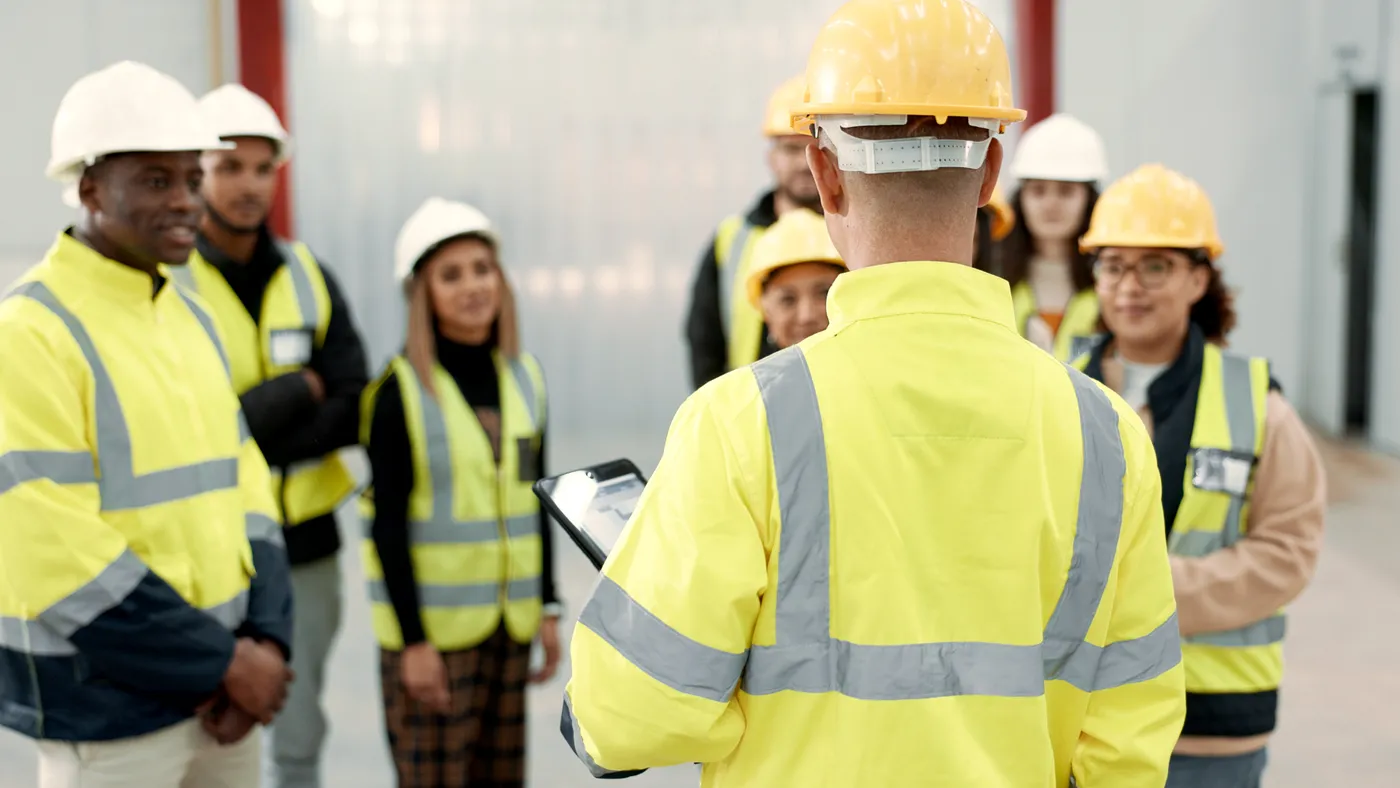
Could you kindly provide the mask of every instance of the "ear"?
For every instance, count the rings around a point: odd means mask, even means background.
[[[1004,153],[1000,140],[993,138],[989,144],[983,168],[983,180],[979,196],[979,207],[988,204],[995,190],[1003,163]]]
[[[101,205],[102,201],[98,182],[96,178],[91,175],[91,168],[87,168],[80,177],[78,185],[78,195],[81,206],[89,213],[95,214],[101,212]]]
[[[837,156],[834,151],[823,149],[815,138],[806,148],[807,163],[817,186],[823,211],[826,215],[840,215],[844,213],[845,207],[844,180],[837,162]]]

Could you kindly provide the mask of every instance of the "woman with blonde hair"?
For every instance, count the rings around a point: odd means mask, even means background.
[[[807,209],[794,209],[777,220],[755,244],[746,278],[746,294],[749,301],[762,315],[766,332],[760,347],[760,359],[800,341],[827,328],[826,297],[837,276],[847,268],[830,238],[825,222],[819,214]]]
[[[453,788],[466,785],[523,786],[525,766],[525,685],[552,677],[560,656],[549,525],[530,487],[542,475],[547,394],[537,360],[521,350],[512,292],[500,265],[498,238],[487,218],[470,205],[432,197],[407,221],[396,240],[396,273],[409,302],[406,348],[364,395],[363,435],[374,479],[361,500],[368,528],[364,551],[374,630],[381,647],[381,677],[387,733],[401,788]],[[529,674],[530,645],[538,635],[546,659],[542,670]]]

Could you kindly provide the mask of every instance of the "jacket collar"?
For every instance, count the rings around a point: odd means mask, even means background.
[[[1176,359],[1148,388],[1148,406],[1155,420],[1161,420],[1171,413],[1182,400],[1195,394],[1204,357],[1205,339],[1204,333],[1195,323],[1189,325],[1187,337]],[[1095,345],[1084,371],[1089,377],[1103,381],[1103,360],[1105,352],[1113,346],[1114,336],[1107,332]]]
[[[864,319],[915,313],[940,314],[970,317],[995,323],[1015,332],[1014,312],[1009,285],[999,277],[962,264],[941,262],[900,262],[872,266],[839,274],[828,296],[828,317],[832,331]]]
[[[105,257],[80,241],[72,235],[73,227],[61,231],[45,256],[47,264],[62,274],[75,277],[84,283],[84,289],[115,301],[149,304],[162,292],[165,282],[164,277],[149,274]]]
[[[778,218],[775,205],[776,190],[770,190],[761,196],[745,217],[745,222],[752,226],[765,228],[775,224]]]

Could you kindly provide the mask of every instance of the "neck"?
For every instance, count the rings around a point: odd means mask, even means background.
[[[921,261],[945,262],[971,265],[973,256],[975,221],[975,216],[967,221],[948,222],[947,229],[937,228],[930,232],[928,228],[908,232],[892,231],[888,228],[873,228],[859,235],[852,233],[855,248],[846,257],[849,268],[855,269],[892,262]]]
[[[201,220],[200,227],[201,235],[213,246],[233,261],[246,264],[251,259],[256,248],[260,233],[256,230],[251,232],[235,231],[226,227],[214,219],[207,211]]]
[[[124,250],[118,245],[112,242],[87,221],[81,221],[74,227],[73,236],[79,241],[107,259],[150,275],[154,281],[159,276],[159,262],[144,260]]]
[[[1157,340],[1143,341],[1126,341],[1120,337],[1114,338],[1114,348],[1117,356],[1125,362],[1144,365],[1170,364],[1179,356],[1186,340],[1186,332],[1184,331]]]
[[[1068,264],[1073,256],[1073,239],[1061,239],[1057,240],[1045,239],[1034,239],[1034,248],[1036,256],[1048,260]]]
[[[490,333],[490,326],[483,328],[456,326],[443,323],[439,323],[439,331],[443,337],[452,342],[463,345],[476,346],[484,345],[489,341]]]

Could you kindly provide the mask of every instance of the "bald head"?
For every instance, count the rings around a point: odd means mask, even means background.
[[[833,241],[851,268],[908,260],[933,260],[971,264],[977,208],[989,200],[1001,166],[1002,154],[999,141],[992,141],[982,168],[975,170],[951,167],[925,172],[870,174],[839,171],[834,147],[824,134],[817,144],[809,145],[808,158],[819,189]],[[899,126],[872,126],[846,129],[851,136],[873,140],[931,138],[976,141],[988,139],[989,130],[969,125],[965,119],[953,118],[941,125],[933,118],[921,117]]]

